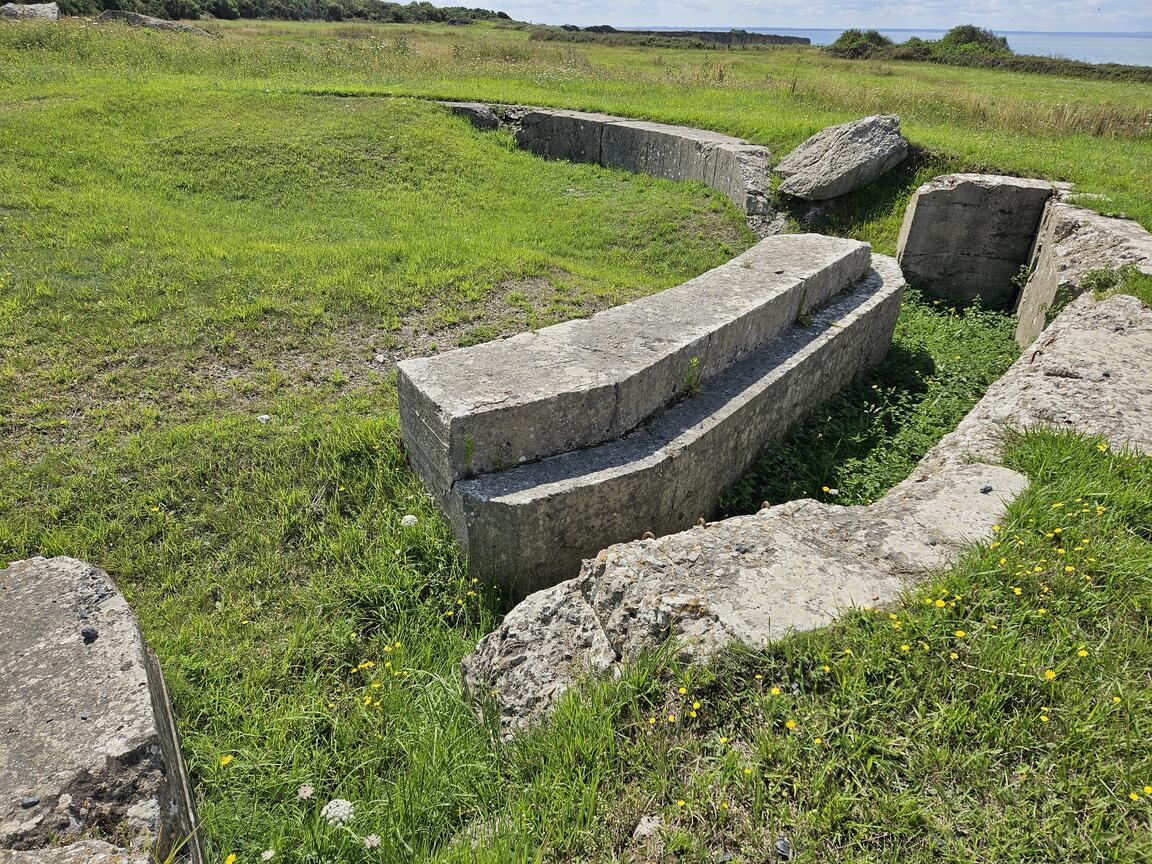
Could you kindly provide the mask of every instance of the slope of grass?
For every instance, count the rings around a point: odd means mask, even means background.
[[[1071,113],[1061,135],[1037,132],[1031,109],[1058,119],[1069,90],[1023,78],[988,123],[971,97],[962,70],[935,70],[925,79],[828,65],[802,52],[760,54],[722,73],[713,56],[531,46],[514,30],[240,23],[213,40],[71,24],[0,26],[0,560],[67,553],[107,568],[134,604],[171,685],[213,861],[235,851],[245,863],[271,848],[285,861],[619,859],[636,813],[692,800],[671,841],[689,861],[717,845],[690,779],[671,770],[703,765],[692,741],[672,738],[652,762],[645,724],[671,676],[731,694],[724,716],[760,753],[743,798],[731,802],[751,828],[726,831],[732,850],[757,861],[780,786],[753,782],[776,764],[739,685],[743,672],[652,669],[568,703],[555,726],[513,747],[498,746],[461,700],[457,663],[502,612],[483,586],[468,583],[441,519],[403,462],[390,366],[395,359],[550,323],[669,286],[725,260],[754,240],[729,202],[707,189],[535,159],[408,95],[472,97],[606,109],[729,130],[785,148],[825,123],[891,103],[926,152],[878,185],[816,215],[796,211],[812,228],[861,237],[891,252],[904,202],[917,183],[938,172],[976,166],[1078,178],[1144,217],[1147,141],[1121,124],[1107,136],[1085,135]],[[732,496],[733,510],[833,484],[851,501],[877,496],[970,405],[1013,356],[1008,319],[991,312],[954,313],[909,297],[892,360],[778,447]],[[805,798],[794,804],[806,847],[829,851],[890,813],[866,808],[870,787],[848,786],[857,811],[838,800],[827,818]],[[865,666],[846,686],[872,705],[879,686],[894,692],[888,723],[919,694],[920,678],[881,678]],[[1126,116],[1140,94],[1095,82],[1075,99]],[[330,797],[349,798],[358,811],[349,830],[330,830],[317,814]],[[1021,818],[1033,804],[976,796],[965,822],[1007,808]],[[1132,572],[1115,563],[1108,602],[1124,605]],[[1118,472],[1108,494],[1137,495],[1144,474]],[[1090,830],[1129,845],[1111,809]],[[1049,441],[1035,452],[1076,464],[1081,450]],[[1144,759],[1126,728],[1113,736],[1116,750]],[[1120,666],[1124,684],[1138,694],[1139,672]],[[1021,631],[1022,652],[1045,646]]]

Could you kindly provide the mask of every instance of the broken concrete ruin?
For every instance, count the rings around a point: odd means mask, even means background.
[[[37,558],[11,563],[0,575],[0,724],[4,746],[0,750],[0,851],[0,862],[120,861],[162,860],[175,851],[175,860],[196,864],[202,861],[195,832],[195,813],[167,692],[158,662],[145,644],[133,612],[105,572],[70,558]],[[79,850],[86,850],[84,857],[71,858]]]
[[[816,235],[783,235],[769,238],[732,261],[676,288],[579,320],[495,342],[400,363],[399,392],[402,436],[412,464],[445,511],[475,576],[500,582],[516,597],[575,575],[582,560],[609,544],[640,536],[680,530],[711,514],[723,489],[737,480],[762,446],[887,353],[904,283],[898,267],[860,242]]]
[[[1026,347],[1040,334],[1056,313],[1085,290],[1084,278],[1094,271],[1111,270],[1132,266],[1152,275],[1152,235],[1135,221],[1104,216],[1093,211],[1053,198],[1047,206],[1032,249],[1028,279],[1020,294],[1016,309],[1018,321],[1016,339],[1020,347]]]
[[[464,680],[478,702],[494,705],[500,730],[507,736],[540,720],[583,674],[608,672],[674,641],[683,659],[702,662],[733,642],[757,648],[786,634],[827,625],[846,608],[892,603],[915,579],[952,561],[966,546],[987,536],[1028,481],[999,463],[1004,430],[1042,426],[1072,429],[1152,453],[1152,312],[1132,297],[1117,296],[1100,302],[1085,295],[1070,305],[958,426],[925,456],[911,476],[874,505],[844,507],[803,499],[664,537],[617,544],[584,563],[580,576],[529,596],[463,661]]]
[[[897,257],[909,281],[931,295],[955,304],[968,304],[977,298],[989,308],[1009,308],[1017,293],[1017,279],[1028,263],[1030,251],[1047,202],[1056,190],[1052,182],[983,174],[951,174],[935,178],[916,191],[907,207],[899,237]]]

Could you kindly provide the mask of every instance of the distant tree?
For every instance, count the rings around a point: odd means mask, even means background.
[[[1000,36],[989,30],[969,24],[954,27],[947,31],[938,43],[939,47],[946,50],[977,51],[987,53],[1012,53],[1006,37]]]

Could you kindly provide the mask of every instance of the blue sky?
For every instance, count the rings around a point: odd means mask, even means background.
[[[806,28],[856,27],[903,28],[944,28],[961,23],[972,23],[999,30],[1152,32],[1152,0],[907,0],[777,0],[771,3],[746,0],[580,0],[573,2],[548,2],[544,0],[490,0],[491,4],[518,19],[541,23],[610,24],[617,26],[732,26]]]

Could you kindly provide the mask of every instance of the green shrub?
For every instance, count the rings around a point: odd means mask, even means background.
[[[1006,37],[996,35],[991,31],[971,25],[962,25],[951,28],[936,44],[937,50],[956,51],[963,53],[1012,53]]]
[[[875,30],[862,31],[858,29],[850,29],[845,31],[832,43],[824,49],[835,56],[851,59],[863,59],[881,56],[894,44],[892,40]]]

